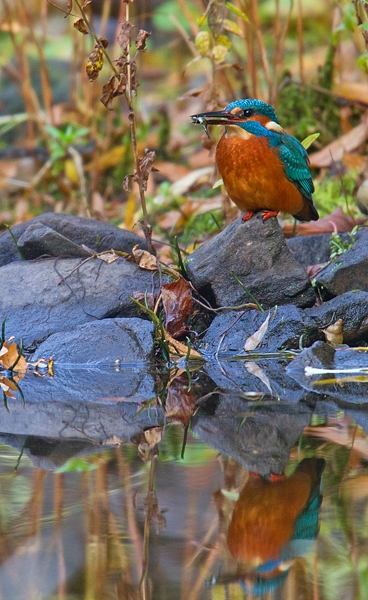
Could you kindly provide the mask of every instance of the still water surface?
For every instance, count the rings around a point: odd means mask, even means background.
[[[327,417],[315,417],[291,449],[284,478],[272,476],[262,478],[248,471],[232,457],[220,453],[189,430],[182,459],[184,432],[181,424],[155,428],[135,442],[107,449],[90,444],[75,444],[67,457],[63,448],[39,438],[27,438],[21,447],[15,435],[0,445],[0,506],[1,530],[0,599],[15,600],[51,599],[126,600],[224,599],[361,600],[368,598],[368,437],[346,414],[339,410]]]

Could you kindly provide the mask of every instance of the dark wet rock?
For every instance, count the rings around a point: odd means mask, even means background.
[[[301,385],[286,373],[287,360],[269,360],[260,358],[252,360],[213,360],[206,363],[204,369],[209,376],[221,390],[230,393],[236,390],[239,395],[243,393],[245,398],[259,397],[265,394],[270,396],[276,400],[281,400],[289,402],[298,402],[304,399],[306,395],[306,391]]]
[[[38,395],[33,401],[27,400],[29,388],[28,376],[21,382],[24,389],[25,402],[22,403],[17,393],[17,400],[8,399],[9,413],[3,408],[1,423],[2,435],[6,434],[32,436],[39,436],[50,439],[63,440],[82,440],[104,445],[114,445],[129,441],[147,428],[162,425],[164,419],[161,407],[149,401],[149,408],[144,409],[144,402],[127,398],[120,394],[116,384],[117,395],[113,398],[107,397],[111,390],[106,373],[101,372],[100,389],[102,384],[106,383],[106,398],[101,397],[99,401],[90,402],[89,393],[92,389],[92,385],[85,388],[83,401],[77,401],[70,396],[70,401],[61,401],[57,399],[57,389],[48,378],[33,377],[39,380],[38,387]],[[69,383],[70,391],[73,385],[77,386],[80,382],[71,378]],[[124,374],[120,374],[120,385],[124,385]],[[63,386],[59,385],[59,391],[63,391]],[[80,388],[80,398],[84,391]],[[42,392],[45,386],[46,392]],[[50,391],[52,396],[50,400]]]
[[[306,267],[308,266],[327,263],[331,260],[331,236],[330,232],[325,234],[321,234],[306,236],[299,236],[292,238],[286,240],[287,245],[299,263]],[[350,242],[353,236],[349,233],[342,233],[338,235],[342,242]],[[363,233],[363,231],[357,231],[354,236],[353,240],[359,239]]]
[[[60,441],[50,438],[45,438],[34,436],[29,436],[8,434],[0,435],[0,443],[13,447],[23,454],[21,456],[27,456],[37,468],[44,470],[53,470],[62,466],[65,462],[71,458],[84,457],[101,452],[106,451],[106,447],[99,448],[94,444],[89,441],[75,440]]]
[[[41,401],[47,403],[61,402],[75,404],[88,402],[93,403],[102,402],[106,404],[117,402],[132,402],[137,404],[155,398],[155,380],[147,365],[125,366],[108,367],[100,366],[77,367],[55,364],[54,369],[54,377],[46,376],[42,377],[29,373],[19,383],[20,392],[16,395],[18,399],[23,398],[25,403],[36,403]],[[38,433],[34,430],[33,435],[45,435],[45,433]],[[9,400],[10,411],[14,403]],[[49,356],[42,357],[47,360]]]
[[[203,404],[192,420],[193,431],[204,441],[221,452],[233,458],[240,463],[249,471],[254,471],[263,476],[267,476],[271,473],[282,474],[290,458],[290,451],[305,427],[310,424],[316,397],[312,395],[311,402],[302,402],[291,405],[289,403],[277,402],[265,396],[262,401],[248,402],[234,394],[220,395],[211,397]]]
[[[315,300],[315,295],[309,279],[304,269],[287,248],[282,230],[274,217],[263,222],[260,212],[247,222],[237,219],[218,235],[206,242],[191,254],[186,263],[190,279],[197,290],[211,302],[217,306],[233,306],[253,301],[236,280],[232,272],[234,272],[241,282],[264,308],[291,303],[299,307],[312,306]]]
[[[357,240],[352,247],[343,254],[339,256],[328,266],[319,273],[315,279],[323,294],[328,297],[337,296],[346,292],[356,290],[368,291],[368,230],[364,229]]]
[[[287,239],[286,242],[288,247],[299,263],[306,267],[309,266],[319,264],[324,264],[330,260],[331,249],[330,246],[331,234],[322,234],[318,235],[302,236]],[[342,234],[341,236],[346,236],[349,234]]]
[[[297,373],[304,373],[306,366],[316,368],[321,368],[326,369],[333,368],[334,363],[335,351],[331,345],[321,341],[317,341],[310,347],[304,350],[290,362],[287,368],[287,372],[290,374]]]
[[[72,330],[76,325],[107,318],[137,316],[138,309],[131,299],[135,291],[152,292],[158,290],[158,276],[151,272],[141,269],[134,263],[121,258],[109,265],[94,257],[70,275],[71,271],[81,263],[83,259],[51,259],[34,262],[22,261],[13,263],[0,268],[0,322],[6,317],[6,331],[9,336],[14,335],[17,341],[22,337],[25,347],[37,345],[53,333]],[[68,278],[61,281],[64,276]]]
[[[57,257],[72,258],[87,257],[92,255],[87,251],[62,235],[58,233],[49,227],[37,222],[30,225],[18,240],[18,247],[21,252],[24,259],[29,260],[35,259],[41,256],[45,255]]]
[[[128,252],[131,252],[132,247],[137,243],[142,248],[146,248],[146,241],[134,233],[103,222],[92,219],[57,213],[45,213],[26,222],[15,226],[11,228],[12,232],[17,240],[24,234],[27,228],[35,223],[40,223],[52,229],[78,245],[85,245],[96,252],[100,252],[112,249]],[[9,230],[0,233],[0,266],[5,265],[11,262],[20,260],[20,256]]]
[[[77,326],[71,331],[58,332],[49,336],[46,341],[41,344],[29,360],[35,363],[38,359],[53,356],[56,365],[93,365],[102,364],[119,365],[123,363],[138,363],[147,362],[152,358],[154,349],[154,327],[152,323],[138,318],[115,318],[92,322]]]
[[[324,417],[330,420],[333,416],[337,421],[341,418],[342,408],[344,413],[344,414],[354,420],[356,424],[364,429],[364,431],[368,432],[368,417],[367,404],[362,404],[352,405],[351,403],[342,405],[337,399],[327,396],[324,398],[319,400],[315,407],[314,414],[320,417]]]
[[[255,351],[260,353],[265,352],[269,353],[301,348],[309,346],[318,339],[324,339],[314,320],[305,315],[304,311],[291,304],[272,308],[268,311],[262,312],[255,310],[249,310],[243,314],[233,311],[220,313],[214,320],[205,334],[200,346],[201,350],[213,354],[217,352],[221,355],[230,353],[235,354],[244,353],[244,345],[247,339],[259,329],[269,316],[268,325],[263,337]],[[219,347],[220,340],[222,340],[221,346]]]
[[[343,338],[344,343],[351,344],[361,341],[368,341],[368,292],[360,291],[354,292],[347,292],[329,301],[324,302],[322,305],[305,309],[305,313],[314,320],[320,329],[324,329],[338,320],[342,318]]]
[[[368,354],[364,351],[359,351],[348,348],[334,348],[328,344],[321,342],[316,342],[312,347],[305,350],[290,363],[287,368],[287,374],[294,379],[307,390],[312,391],[324,396],[328,396],[336,401],[342,406],[350,404],[368,404],[368,390],[367,386],[368,376]],[[324,372],[318,373],[309,372],[311,367],[315,369],[324,369]],[[362,367],[365,371],[359,371]]]

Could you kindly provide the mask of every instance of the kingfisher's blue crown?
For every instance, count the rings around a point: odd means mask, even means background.
[[[274,108],[270,105],[257,99],[250,98],[233,101],[225,107],[226,112],[229,112],[235,108],[239,108],[243,110],[249,109],[253,109],[255,114],[263,115],[267,117],[272,121],[278,123],[278,119]]]

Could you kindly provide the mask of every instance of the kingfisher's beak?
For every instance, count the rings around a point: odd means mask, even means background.
[[[230,124],[242,120],[242,119],[236,116],[237,115],[223,110],[222,111],[208,112],[197,114],[190,117],[193,123],[204,125],[211,125],[220,124],[225,125]]]

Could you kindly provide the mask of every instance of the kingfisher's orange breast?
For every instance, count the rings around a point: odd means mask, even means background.
[[[273,483],[266,481],[249,479],[242,490],[233,512],[227,535],[228,548],[234,557],[254,567],[267,561],[281,557],[281,550],[291,538],[294,531],[296,518],[306,504],[308,500],[313,480],[309,474],[296,472],[284,481]]]
[[[263,209],[287,212],[291,214],[297,214],[303,208],[303,197],[295,185],[288,180],[285,174],[284,165],[270,145],[266,137],[259,137],[249,134],[248,140],[232,133],[231,135],[224,134],[218,144],[216,151],[216,162],[225,186],[230,197],[242,211],[255,211]],[[242,130],[238,133],[242,135]]]

